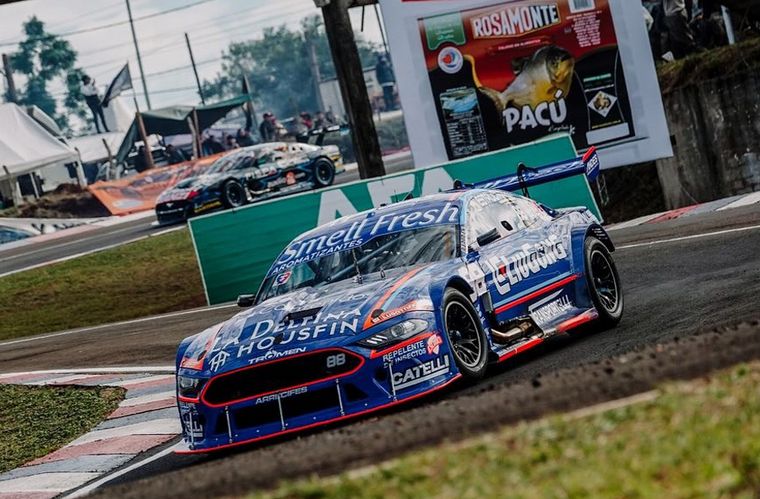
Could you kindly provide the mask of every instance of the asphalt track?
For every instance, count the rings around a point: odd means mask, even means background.
[[[618,250],[615,254],[626,294],[626,313],[617,329],[603,332],[587,331],[557,339],[491,370],[491,375],[476,385],[461,384],[443,393],[398,409],[317,432],[211,457],[183,457],[170,455],[123,476],[99,492],[103,496],[137,497],[240,494],[256,488],[273,486],[276,479],[330,472],[371,464],[418,447],[475,434],[509,422],[572,409],[645,391],[664,379],[697,376],[722,366],[760,356],[760,205],[741,208],[619,230],[611,233]],[[171,364],[179,339],[231,315],[235,309],[225,308],[61,334],[0,344],[1,372],[72,367]]]
[[[25,269],[61,259],[112,247],[166,230],[166,227],[161,227],[154,225],[155,217],[151,217],[108,227],[98,228],[82,234],[75,234],[31,245],[5,249],[0,245],[0,275]],[[388,174],[406,170],[413,168],[413,162],[410,153],[395,155],[386,159],[386,169]],[[357,169],[342,173],[336,177],[336,185],[352,182],[360,179]]]

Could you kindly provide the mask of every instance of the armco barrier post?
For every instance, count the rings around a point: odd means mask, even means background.
[[[451,189],[456,178],[470,183],[515,173],[518,162],[524,162],[529,166],[540,166],[572,159],[577,155],[569,137],[561,135],[513,148],[449,163],[442,166],[405,172],[255,204],[242,208],[191,219],[190,226],[209,304],[216,304],[234,300],[240,294],[255,292],[272,262],[287,244],[301,233],[341,217],[401,200],[411,192],[416,197]],[[529,189],[532,197],[553,207],[587,206],[599,216],[599,211],[585,177],[575,176]]]

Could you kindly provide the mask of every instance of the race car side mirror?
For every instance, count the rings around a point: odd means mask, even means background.
[[[253,306],[255,299],[255,295],[249,294],[246,294],[238,296],[237,301],[237,306],[243,308],[247,308]]]

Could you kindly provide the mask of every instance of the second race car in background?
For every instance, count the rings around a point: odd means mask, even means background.
[[[281,143],[261,144],[241,149],[226,155],[211,165],[202,175],[185,179],[162,193],[156,202],[156,213],[159,223],[166,224],[186,221],[190,217],[216,210],[234,208],[253,202],[303,191],[327,187],[333,184],[336,174],[343,171],[343,159],[337,146],[318,146],[300,143]]]

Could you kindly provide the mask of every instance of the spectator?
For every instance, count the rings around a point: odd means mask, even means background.
[[[168,144],[165,149],[165,153],[167,160],[170,165],[181,163],[188,160],[188,159],[184,152],[180,149],[178,149],[171,144]]]
[[[252,137],[248,128],[241,128],[237,130],[236,138],[237,144],[241,147],[248,147],[254,145],[254,141]]]
[[[141,173],[149,169],[148,163],[146,159],[146,150],[143,144],[138,149],[137,155],[134,161],[134,167],[137,172]]]
[[[272,142],[276,140],[277,136],[276,119],[274,115],[270,112],[265,112],[263,115],[263,119],[261,124],[259,128],[259,132],[261,137],[261,142]]]
[[[313,130],[320,130],[329,126],[332,124],[327,118],[324,112],[320,111],[316,111],[315,116],[313,122]]]
[[[311,114],[310,114],[306,112],[302,112],[300,115],[303,124],[307,129],[307,131],[311,131],[314,126],[314,121],[312,118]]]
[[[377,62],[375,70],[377,79],[383,90],[383,96],[385,107],[385,111],[391,111],[396,109],[395,102],[395,78],[392,67],[386,55],[378,52],[377,57]]]
[[[226,135],[225,138],[224,146],[226,151],[230,151],[239,148],[239,146],[235,139],[236,138],[231,135]]]
[[[219,153],[224,152],[224,148],[218,140],[213,134],[209,134],[206,139],[202,142],[202,146],[204,151],[207,155]]]
[[[673,56],[677,59],[681,59],[698,50],[689,22],[690,20],[690,11],[687,10],[686,0],[663,0],[663,7],[665,24],[667,28],[670,46]]]
[[[98,119],[102,122],[105,132],[110,132],[106,124],[100,99],[95,83],[95,80],[90,78],[88,75],[83,75],[80,87],[80,91],[84,97],[86,102],[92,113],[96,128],[97,133],[101,133],[101,131]]]

